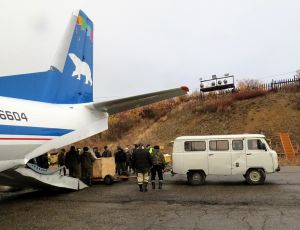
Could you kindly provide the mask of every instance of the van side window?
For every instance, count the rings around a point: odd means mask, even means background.
[[[264,145],[260,139],[250,139],[247,141],[248,145],[248,149],[251,150],[264,150],[263,145]]]
[[[205,141],[186,141],[184,144],[185,151],[205,151],[206,149],[206,145]]]
[[[243,140],[233,140],[232,143],[232,149],[235,150],[243,150]]]
[[[225,151],[229,150],[229,141],[227,140],[213,140],[209,142],[209,149],[215,151]]]

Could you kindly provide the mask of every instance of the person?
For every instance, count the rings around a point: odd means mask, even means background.
[[[66,152],[64,148],[62,149],[61,150],[58,156],[58,167],[60,167],[60,169],[59,173],[61,174],[62,170],[63,172],[64,177],[66,174],[65,159],[65,152]]]
[[[126,155],[126,166],[125,168],[128,173],[130,173],[132,167],[131,166],[132,156],[131,152],[130,152],[128,147],[126,147],[125,146],[124,151]]]
[[[155,189],[155,185],[156,173],[158,174],[159,182],[159,189],[162,189],[163,177],[163,171],[165,167],[166,164],[163,153],[160,150],[159,146],[155,145],[153,150],[152,153],[152,162],[153,164],[151,170],[151,179],[152,189]]]
[[[108,146],[104,146],[104,150],[102,154],[102,157],[112,157],[112,153],[111,152],[108,148]]]
[[[126,160],[127,158],[125,153],[123,149],[119,146],[117,146],[117,150],[115,154],[115,160],[117,172],[119,176],[123,173],[121,172],[125,172]]]
[[[146,149],[150,154],[152,158],[153,146],[152,148],[150,144],[147,144],[146,147]]]
[[[82,179],[87,185],[91,185],[92,175],[93,163],[95,160],[95,159],[89,151],[89,149],[88,147],[84,147],[83,149],[83,153],[80,155],[81,167],[81,173]]]
[[[152,165],[152,160],[149,152],[145,149],[144,149],[142,144],[139,144],[138,148],[134,150],[132,157],[132,165],[135,170],[137,174],[137,180],[139,188],[141,192],[145,192],[149,191],[147,189],[149,177],[149,172]]]
[[[134,144],[130,152],[131,152],[131,162],[130,162],[133,173],[134,174],[136,174],[135,169],[132,164],[132,156],[134,151],[138,148],[138,144]]]
[[[69,176],[76,178],[78,178],[78,171],[80,160],[78,150],[77,152],[75,146],[71,146],[70,150],[66,153],[65,160],[65,164],[66,166],[69,170]]]
[[[94,152],[96,157],[99,158],[103,157],[102,156],[102,155],[99,150],[98,147],[94,147],[93,149],[93,153]]]
[[[48,153],[46,153],[42,155],[37,157],[36,159],[37,163],[37,164],[40,168],[47,169],[49,168],[48,155]]]

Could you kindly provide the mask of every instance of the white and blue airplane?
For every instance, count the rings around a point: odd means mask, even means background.
[[[54,61],[50,69],[43,72],[31,73],[9,76],[0,76],[0,185],[14,178],[8,178],[5,172],[25,166],[30,159],[37,157],[47,152],[89,137],[108,129],[108,116],[117,113],[166,99],[186,94],[188,91],[188,87],[184,87],[103,102],[93,102],[93,22],[80,10],[73,13],[62,42],[55,56]]]

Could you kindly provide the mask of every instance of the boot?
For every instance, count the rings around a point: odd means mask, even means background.
[[[162,189],[162,181],[159,181],[159,189]]]
[[[149,183],[144,183],[143,186],[143,191],[146,192],[149,190],[147,188],[148,184]]]
[[[143,185],[142,184],[138,184],[139,186],[139,191],[142,192],[143,192]]]
[[[152,185],[152,189],[155,189],[155,182],[153,180]]]

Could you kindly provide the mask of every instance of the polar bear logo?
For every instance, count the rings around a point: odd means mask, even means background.
[[[85,84],[90,84],[92,87],[93,81],[92,83],[91,72],[89,65],[85,62],[78,58],[74,53],[70,53],[69,56],[73,62],[75,66],[75,69],[72,74],[72,77],[77,76],[78,81],[79,80],[81,79],[81,75],[84,75],[86,77]]]

